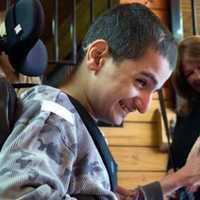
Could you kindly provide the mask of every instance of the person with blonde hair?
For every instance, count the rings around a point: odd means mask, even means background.
[[[172,134],[173,141],[172,145],[172,149],[174,154],[175,160],[175,167],[180,168],[184,165],[188,155],[192,147],[199,135],[200,131],[200,36],[196,35],[187,37],[180,42],[178,46],[178,55],[177,64],[174,72],[172,76],[172,83],[175,90],[176,99],[176,103],[177,121]],[[200,199],[200,192],[192,193],[188,193],[187,199],[183,193],[184,192],[180,192],[177,199],[183,200],[190,199]],[[172,162],[170,157],[168,165],[169,169],[173,167]]]
[[[172,82],[174,87],[177,94],[177,113],[180,115],[186,115],[190,113],[195,105],[199,104],[200,94],[200,79],[199,75],[200,67],[200,36],[196,35],[194,36],[190,36],[181,41],[178,47],[178,54],[177,65],[175,70],[172,76]]]

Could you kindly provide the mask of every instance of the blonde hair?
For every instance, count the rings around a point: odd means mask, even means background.
[[[177,110],[178,114],[183,115],[187,114],[192,111],[192,108],[197,104],[194,102],[199,102],[200,98],[200,94],[199,94],[193,90],[187,81],[183,72],[183,67],[182,62],[183,56],[186,56],[188,60],[197,62],[198,60],[200,63],[200,36],[194,35],[196,36],[190,36],[186,38],[179,43],[178,50],[178,55],[176,67],[174,72],[172,76],[172,83],[178,96],[179,101],[177,103]]]

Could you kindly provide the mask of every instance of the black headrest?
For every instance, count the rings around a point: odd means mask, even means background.
[[[39,0],[19,0],[16,4],[9,8],[6,14],[5,27],[6,25],[6,53],[8,54],[9,60],[12,66],[19,72],[28,75],[37,76],[41,75],[46,67],[41,65],[41,63],[38,64],[38,59],[40,56],[39,51],[43,55],[46,60],[43,64],[47,62],[47,58],[46,49],[42,42],[38,40],[42,32],[44,24],[44,12],[41,4]],[[34,61],[28,59],[34,57],[39,49],[37,59],[32,63],[30,62]],[[30,70],[30,65],[27,69],[28,64],[32,64],[34,70]],[[30,56],[31,51],[34,55],[34,56]]]
[[[21,65],[19,65],[18,69],[17,67],[17,71],[25,75],[32,76],[41,76],[44,72],[47,66],[48,58],[48,56],[46,48],[42,41],[39,39],[36,43],[30,51],[29,49],[28,55],[27,53],[26,58],[21,61]]]
[[[1,147],[3,143],[4,143],[11,131],[13,127],[15,122],[16,112],[17,99],[15,91],[11,84],[4,78],[2,77],[0,77],[0,147]]]

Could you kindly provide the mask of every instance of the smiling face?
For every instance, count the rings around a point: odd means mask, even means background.
[[[149,49],[145,55],[141,58],[136,60],[126,59],[118,63],[114,62],[110,56],[105,59],[103,65],[94,73],[89,85],[88,90],[88,97],[93,116],[96,118],[109,123],[121,124],[127,114],[135,110],[137,110],[142,113],[146,112],[151,102],[153,92],[160,88],[169,77],[173,71],[169,68],[169,64],[166,59],[153,49]]]
[[[200,94],[200,60],[198,56],[196,59],[192,58],[194,59],[189,58],[186,54],[184,56],[183,54],[182,63],[183,73],[185,76],[186,80],[191,87],[194,91]]]

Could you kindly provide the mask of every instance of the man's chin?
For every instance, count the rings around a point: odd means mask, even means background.
[[[121,117],[116,117],[118,118],[104,119],[100,119],[100,121],[101,121],[108,124],[112,125],[119,126],[122,124],[123,120]]]
[[[118,126],[122,124],[123,120],[121,117],[116,118],[114,119],[112,124]]]

